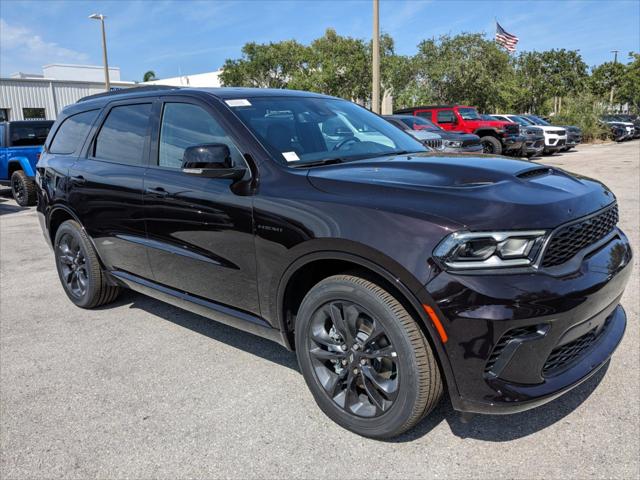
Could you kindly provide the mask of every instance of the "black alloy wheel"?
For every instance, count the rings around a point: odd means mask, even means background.
[[[65,289],[77,298],[81,298],[87,293],[88,283],[88,275],[86,261],[86,256],[78,238],[66,232],[60,239],[56,251],[57,259],[59,263],[61,272],[61,276]]]
[[[56,232],[54,242],[54,250],[56,265],[59,277],[65,292],[71,301],[76,305],[83,308],[93,308],[113,301],[118,296],[120,289],[117,285],[109,282],[103,270],[95,250],[84,229],[76,222],[72,220],[67,220],[60,225]]]
[[[316,402],[326,415],[345,428],[361,435],[373,438],[389,438],[400,434],[412,427],[433,409],[441,396],[443,387],[438,366],[430,346],[419,325],[394,295],[377,283],[366,278],[366,273],[337,275],[326,278],[314,286],[305,296],[296,315],[295,334],[295,347],[301,371]]]
[[[311,321],[310,344],[309,352],[311,356],[315,374],[325,390],[335,403],[349,413],[363,417],[373,417],[380,416],[392,406],[397,395],[399,383],[399,375],[396,352],[381,323],[361,306],[351,302],[338,300],[324,304],[315,312]]]

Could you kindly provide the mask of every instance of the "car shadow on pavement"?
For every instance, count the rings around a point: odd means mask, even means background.
[[[274,342],[237,329],[155,299],[129,290],[124,290],[116,302],[102,307],[108,309],[117,306],[125,306],[129,304],[129,308],[140,309],[185,328],[251,354],[255,355],[282,366],[298,371],[298,367],[295,354]]]
[[[494,442],[505,442],[521,438],[542,430],[564,418],[572,412],[590,396],[605,376],[609,366],[608,362],[590,378],[582,384],[547,404],[524,412],[507,415],[475,415],[465,423],[462,419],[461,414],[453,410],[448,398],[444,397],[434,411],[414,428],[405,434],[392,440],[394,442],[410,442],[427,434],[445,419],[453,434],[459,437]]]
[[[609,361],[598,372],[585,382],[552,402],[528,411],[509,415],[476,415],[464,423],[460,413],[453,410],[449,398],[445,394],[433,411],[415,427],[403,435],[386,441],[392,443],[404,443],[420,439],[444,421],[448,423],[452,433],[461,438],[468,438],[493,442],[504,442],[521,438],[542,430],[566,417],[588,398],[605,376],[609,366]],[[119,306],[128,306],[133,309],[139,309],[210,338],[277,364],[299,371],[295,354],[273,342],[198,315],[141,294],[126,289],[116,302],[100,308],[107,309]]]
[[[23,211],[29,210],[29,207],[21,207],[11,203],[7,203],[10,201],[6,198],[3,198],[3,196],[0,196],[0,215],[4,215],[18,212]]]

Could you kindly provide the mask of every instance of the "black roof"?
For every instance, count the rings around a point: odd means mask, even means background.
[[[221,99],[234,99],[246,97],[269,97],[286,96],[305,97],[328,98],[336,98],[317,93],[303,91],[283,89],[254,88],[234,87],[206,88],[177,87],[172,86],[153,85],[149,86],[134,87],[82,97],[78,102],[90,101],[100,99],[125,98],[137,96],[148,96],[163,92],[175,91],[180,93],[195,92],[205,92]]]
[[[411,113],[417,110],[427,109],[448,108],[452,108],[461,106],[463,105],[456,105],[451,104],[447,105],[424,105],[411,107],[400,109],[395,110],[393,114]]]

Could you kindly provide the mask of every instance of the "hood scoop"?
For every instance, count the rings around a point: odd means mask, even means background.
[[[518,178],[525,179],[529,179],[553,174],[554,170],[551,168],[537,168],[529,170],[520,173],[516,175]]]

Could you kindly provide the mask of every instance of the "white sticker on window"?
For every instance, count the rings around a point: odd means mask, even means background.
[[[228,106],[233,107],[251,106],[251,103],[246,99],[229,99],[231,100],[226,100],[225,102]]]
[[[294,151],[290,151],[288,152],[282,152],[282,154],[286,161],[289,162],[297,161],[300,159]]]

